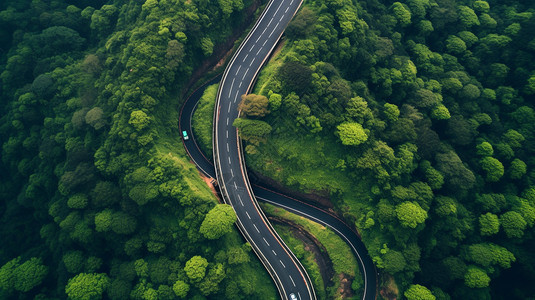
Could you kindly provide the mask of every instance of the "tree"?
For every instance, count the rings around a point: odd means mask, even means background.
[[[479,13],[488,13],[490,10],[490,6],[488,2],[486,1],[478,1],[480,0],[473,2],[473,9]]]
[[[480,233],[483,236],[488,236],[496,234],[499,232],[500,223],[499,222],[498,216],[489,212],[479,217]]]
[[[398,2],[394,2],[392,5],[392,10],[394,15],[402,27],[405,27],[411,24],[411,13],[402,3]]]
[[[41,284],[41,283],[48,273],[48,267],[42,264],[42,260],[39,258],[33,257],[21,264],[20,265],[21,258],[18,257],[9,261],[0,268],[0,289],[7,291],[12,291],[13,289],[20,292],[25,293],[37,286]]]
[[[85,119],[86,123],[93,127],[95,130],[99,130],[105,126],[106,125],[106,121],[104,117],[104,113],[102,109],[99,107],[94,107],[93,109],[89,110],[85,116]]]
[[[219,204],[209,211],[201,225],[200,230],[204,237],[211,239],[217,239],[233,230],[232,227],[237,219],[236,215],[233,209],[230,205],[224,204]]]
[[[383,111],[385,116],[388,120],[392,122],[396,122],[397,121],[400,114],[400,111],[397,105],[388,103],[385,103],[383,107],[384,107],[384,110]]]
[[[517,158],[511,162],[511,164],[509,170],[509,177],[512,179],[520,179],[526,174],[527,170],[527,165],[521,160]]]
[[[268,98],[261,95],[251,94],[245,95],[245,94],[241,96],[241,101],[238,108],[245,116],[254,117],[263,117],[269,113],[268,106]]]
[[[443,153],[436,154],[437,168],[441,173],[445,175],[445,179],[447,184],[454,189],[456,188],[467,189],[471,188],[475,182],[475,177],[473,173],[468,169],[464,166],[461,160],[454,151]]]
[[[518,148],[522,146],[522,142],[525,140],[524,136],[517,131],[513,129],[509,129],[503,136],[504,141],[512,148]]]
[[[431,116],[433,119],[440,120],[446,120],[450,118],[451,116],[449,111],[446,106],[440,104],[436,106],[431,110]]]
[[[409,300],[435,300],[436,298],[431,292],[429,289],[421,285],[417,284],[413,284],[404,292],[404,296]]]
[[[97,207],[108,207],[119,201],[121,197],[120,191],[117,187],[117,185],[111,182],[107,181],[99,181],[91,192],[92,204]]]
[[[81,273],[68,280],[65,290],[69,298],[75,300],[85,300],[102,299],[103,293],[110,283],[110,281],[107,275],[103,273]]]
[[[505,248],[491,243],[481,243],[475,244],[469,246],[466,252],[467,257],[465,258],[469,261],[476,263],[485,268],[494,267],[492,266],[498,265],[503,268],[510,268],[512,262],[515,262],[516,260],[515,256]]]
[[[144,112],[140,110],[136,110],[131,112],[130,118],[128,123],[134,127],[137,131],[140,131],[148,126],[150,122],[150,117]]]
[[[78,273],[82,271],[83,267],[84,259],[85,259],[83,253],[80,251],[70,251],[63,255],[63,259],[62,260],[68,272],[73,273]]]
[[[68,208],[77,209],[83,209],[87,206],[88,202],[88,199],[86,195],[84,194],[75,194],[68,199],[67,204],[70,207]]]
[[[383,264],[385,272],[387,272],[393,275],[394,274],[403,271],[406,267],[406,261],[402,253],[401,252],[389,249],[387,253],[384,255],[383,260]]]
[[[95,214],[95,221],[94,219],[95,226],[95,230],[98,232],[106,232],[110,230],[111,230],[112,221],[113,219],[113,210],[109,209],[105,209],[105,210]]]
[[[520,213],[513,211],[508,211],[500,216],[500,223],[507,237],[512,238],[520,238],[524,235],[524,231],[527,225],[527,223]]]
[[[418,203],[406,201],[400,204],[396,208],[396,214],[401,224],[406,227],[412,228],[416,228],[420,224],[424,223],[427,218],[427,212],[421,208]]]
[[[347,145],[356,146],[361,144],[366,141],[368,137],[365,130],[363,129],[361,124],[353,122],[347,122],[337,126],[339,136],[341,141],[343,145]]]
[[[484,270],[478,267],[474,266],[469,266],[467,271],[464,277],[465,285],[471,288],[481,288],[488,287],[490,280],[490,278]]]
[[[272,128],[269,124],[263,121],[259,120],[255,120],[240,118],[236,118],[232,124],[239,129],[239,134],[241,138],[245,140],[254,145],[259,145],[259,143],[264,141],[266,136],[271,132]]]
[[[132,216],[124,212],[120,211],[114,213],[111,222],[111,228],[115,233],[127,235],[132,233],[136,230],[137,223],[136,219]]]
[[[185,265],[184,270],[186,274],[191,281],[195,283],[199,282],[205,277],[206,269],[208,265],[208,261],[204,258],[200,256],[194,256],[189,260],[187,261]]]
[[[183,299],[186,298],[190,288],[189,284],[188,284],[181,280],[177,280],[173,285],[173,290],[176,296]]]
[[[467,47],[466,43],[460,38],[456,36],[450,35],[446,41],[446,48],[449,53],[456,55],[460,55],[462,54],[466,51]]]
[[[470,8],[466,6],[459,6],[458,9],[458,13],[461,24],[463,26],[466,28],[470,28],[477,25],[481,25],[478,18],[474,11]]]
[[[503,176],[504,172],[504,167],[502,163],[496,159],[492,157],[483,157],[480,162],[482,168],[486,173],[486,180],[490,182],[494,182],[499,181],[499,179]]]
[[[487,142],[482,142],[476,146],[476,151],[477,155],[484,156],[492,156],[494,152],[493,148],[491,144]]]
[[[205,37],[201,39],[201,48],[205,56],[210,56],[213,52],[214,44],[210,38],[209,37]]]

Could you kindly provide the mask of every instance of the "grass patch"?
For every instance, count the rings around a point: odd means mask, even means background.
[[[216,98],[219,84],[213,84],[206,88],[201,98],[198,103],[197,108],[193,116],[192,125],[196,140],[199,146],[204,153],[213,153],[212,141],[213,119]]]
[[[319,300],[320,299],[326,299],[326,291],[324,287],[324,282],[318,264],[316,263],[314,254],[311,252],[305,251],[305,245],[302,241],[295,237],[289,226],[274,224],[274,228],[275,228],[277,232],[300,261],[310,277],[313,284],[314,290]]]
[[[343,273],[353,277],[355,283],[351,286],[356,288],[355,295],[362,295],[363,291],[359,290],[362,285],[363,279],[357,264],[357,259],[353,254],[349,246],[337,235],[330,229],[322,225],[282,209],[266,203],[262,203],[262,207],[267,214],[280,217],[291,221],[301,226],[318,240],[325,248],[332,262],[335,273],[333,280],[334,286],[330,287],[327,291],[329,298],[336,298],[341,283],[339,275]],[[315,274],[313,270],[308,274]]]

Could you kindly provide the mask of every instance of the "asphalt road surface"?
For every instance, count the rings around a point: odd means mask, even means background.
[[[316,299],[312,284],[306,272],[298,260],[280,238],[270,224],[258,205],[249,184],[240,148],[241,144],[236,129],[232,124],[238,116],[238,105],[241,100],[241,96],[248,93],[258,72],[280,38],[285,28],[299,8],[302,0],[283,0],[269,2],[255,25],[235,54],[226,69],[219,87],[214,116],[214,158],[217,180],[224,200],[233,206],[238,218],[238,226],[274,280],[282,298],[291,299],[293,295],[298,299]]]
[[[270,2],[253,29],[242,44],[225,71],[219,89],[214,120],[214,160],[216,164],[216,174],[224,199],[233,206],[238,218],[238,226],[274,279],[283,298],[290,299],[290,294],[294,294],[299,299],[316,299],[310,280],[303,267],[274,231],[256,202],[253,192],[257,194],[258,198],[286,208],[332,228],[350,245],[359,260],[365,283],[364,299],[375,299],[376,289],[376,272],[372,261],[357,234],[333,215],[307,204],[259,187],[251,188],[240,151],[240,143],[236,129],[231,123],[238,115],[238,106],[242,95],[248,92],[260,68],[275,46],[287,25],[301,4],[300,0],[286,0],[278,2]],[[214,177],[214,167],[198,148],[191,130],[191,117],[196,106],[196,102],[187,101],[182,109],[179,126],[181,130],[187,130],[191,140],[185,141],[185,147],[198,166],[205,174]]]

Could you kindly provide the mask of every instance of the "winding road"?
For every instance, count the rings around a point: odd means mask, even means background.
[[[284,0],[279,2],[270,1],[252,30],[241,45],[224,72],[218,92],[214,117],[214,134],[213,139],[215,168],[198,148],[191,129],[191,118],[197,102],[197,97],[190,97],[183,106],[179,121],[180,131],[184,130],[191,134],[190,140],[184,141],[186,149],[201,171],[212,178],[217,177],[223,200],[233,206],[238,218],[238,227],[249,242],[274,280],[283,299],[291,299],[291,293],[298,299],[316,299],[312,284],[304,268],[278,235],[269,222],[256,201],[256,198],[282,207],[330,227],[348,243],[359,260],[359,265],[364,278],[364,292],[363,299],[375,299],[376,291],[376,271],[372,261],[357,234],[342,221],[332,214],[295,199],[290,198],[258,186],[252,187],[249,182],[237,130],[232,124],[238,116],[238,106],[242,95],[248,93],[259,70],[272,51],[286,27],[301,4],[301,0]]]

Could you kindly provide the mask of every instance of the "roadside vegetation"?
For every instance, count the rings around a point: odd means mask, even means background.
[[[214,84],[206,88],[198,103],[197,107],[192,120],[192,127],[198,144],[202,151],[207,155],[211,156],[213,152],[212,140],[213,128],[213,119],[215,106],[215,102],[217,94],[218,84]]]
[[[206,299],[275,299],[278,294],[269,275],[234,227],[235,218],[230,207],[219,204],[186,155],[181,144],[177,124],[179,96],[196,70],[213,57],[223,56],[228,49],[218,48],[232,35],[239,36],[249,7],[259,5],[261,1],[239,0],[207,2],[158,0],[136,1],[7,1],[0,2],[0,111],[0,139],[1,147],[0,176],[0,299]]]
[[[529,298],[534,292],[533,256],[529,254],[534,242],[533,227],[535,223],[535,129],[535,114],[532,101],[535,90],[535,62],[534,57],[535,5],[523,1],[410,0],[402,3],[393,1],[311,1],[306,2],[287,29],[283,46],[262,71],[253,92],[268,99],[267,115],[253,119],[266,123],[271,129],[259,131],[256,136],[261,137],[246,145],[247,163],[253,170],[278,181],[295,190],[328,196],[339,214],[358,228],[382,276],[381,294],[384,298],[431,299],[467,299],[506,298],[513,294],[518,298]],[[246,136],[255,136],[252,129]]]
[[[363,292],[363,279],[358,266],[356,258],[347,244],[329,228],[327,228],[322,225],[267,203],[260,204],[268,216],[275,216],[289,221],[300,226],[316,239],[324,247],[329,258],[332,263],[334,271],[333,277],[327,279],[334,284],[327,289],[323,291],[328,299],[338,299],[342,297],[342,293],[346,293],[343,287],[341,290],[341,278],[345,278],[351,280],[353,284],[348,284],[349,289],[356,295],[354,299],[361,299]],[[323,280],[318,265],[313,262],[313,256],[305,250],[307,246],[293,236],[290,230],[283,230],[284,226],[280,225],[276,228],[281,228],[283,233],[282,236],[294,253],[303,263],[316,287],[322,289]]]

